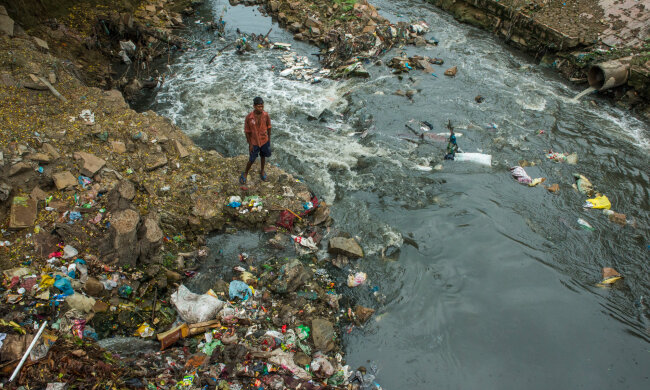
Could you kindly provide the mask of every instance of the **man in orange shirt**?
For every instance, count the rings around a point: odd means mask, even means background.
[[[262,97],[255,97],[253,101],[253,106],[254,110],[247,115],[245,119],[244,131],[249,147],[249,159],[244,173],[243,171],[238,181],[242,184],[246,184],[248,174],[251,167],[259,154],[261,158],[260,180],[264,181],[268,180],[264,170],[266,157],[271,157],[270,139],[271,131],[271,124],[269,115],[264,110],[264,103]]]

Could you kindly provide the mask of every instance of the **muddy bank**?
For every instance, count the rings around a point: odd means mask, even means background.
[[[458,20],[491,31],[513,45],[536,56],[543,63],[559,72],[570,81],[589,87],[588,73],[595,65],[614,60],[621,60],[626,77],[624,82],[614,88],[603,88],[599,93],[612,97],[619,106],[638,110],[643,116],[649,117],[648,104],[650,98],[650,53],[648,24],[650,20],[648,10],[639,3],[626,3],[614,4],[585,1],[565,2],[531,1],[463,0],[459,1],[441,0],[426,0],[431,3],[449,12]]]

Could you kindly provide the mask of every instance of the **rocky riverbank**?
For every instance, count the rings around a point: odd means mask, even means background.
[[[121,92],[109,86],[128,86],[142,79],[141,71],[156,57],[182,48],[184,40],[170,32],[181,25],[174,8],[191,12],[186,2],[134,2],[131,12],[116,12],[108,2],[71,3],[21,16],[33,23],[30,29],[14,23],[12,9],[0,9],[5,29],[0,36],[0,127],[0,211],[1,233],[0,262],[3,272],[0,338],[4,340],[0,352],[5,387],[92,388],[99,385],[123,388],[242,388],[246,386],[277,388],[318,388],[343,386],[355,377],[372,384],[372,373],[346,367],[340,343],[341,327],[361,326],[374,311],[348,300],[338,304],[347,276],[327,264],[348,265],[348,258],[362,257],[364,252],[354,239],[331,228],[328,208],[304,183],[274,166],[267,167],[267,183],[252,174],[244,187],[237,182],[246,157],[226,158],[213,151],[200,149],[172,123],[152,112],[138,113],[128,107]],[[269,247],[278,249],[264,258],[221,259],[206,247],[206,235],[215,232],[232,233],[242,229],[265,230]],[[206,291],[188,291],[182,284],[190,284],[205,261],[234,261],[233,270],[217,276]],[[132,78],[116,76],[111,67],[125,56],[133,56]],[[111,353],[97,346],[96,340],[128,335]],[[12,383],[6,382],[35,337],[35,347]],[[126,353],[127,346],[158,338],[154,353],[150,343],[134,354]],[[314,254],[326,239],[331,258],[319,260]],[[364,282],[363,273],[351,273],[346,285],[353,287]],[[119,44],[130,39],[144,49],[131,53]],[[69,16],[60,19],[45,19],[41,13],[55,10]],[[151,75],[151,79],[162,83],[162,75]]]

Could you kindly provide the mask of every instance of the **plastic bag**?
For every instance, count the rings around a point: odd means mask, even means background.
[[[55,277],[55,281],[53,285],[62,292],[62,294],[66,295],[70,295],[74,294],[74,290],[72,289],[70,281],[66,278],[59,276],[61,275],[56,275]]]
[[[200,295],[193,293],[186,287],[182,284],[177,291],[171,295],[171,299],[178,312],[182,319],[189,323],[195,323],[208,321],[216,318],[216,314],[222,309],[225,303],[218,299],[207,294]]]
[[[358,272],[358,273],[349,275],[347,281],[347,285],[350,287],[354,287],[358,286],[362,284],[366,281],[367,276],[366,273],[362,272]]]
[[[229,285],[229,296],[231,300],[237,297],[243,300],[245,300],[249,298],[251,294],[251,290],[249,286],[242,281],[238,280],[233,280]]]
[[[586,203],[582,206],[587,208],[602,209],[609,209],[611,208],[611,204],[609,200],[606,195],[602,195],[591,199],[587,199]]]
[[[518,182],[524,184],[528,184],[532,183],[532,179],[531,178],[521,166],[517,166],[510,168],[511,174]]]
[[[78,250],[73,247],[69,245],[65,245],[65,246],[63,249],[63,258],[66,259],[74,257],[78,254]]]

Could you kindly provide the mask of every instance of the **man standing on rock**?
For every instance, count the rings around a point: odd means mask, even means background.
[[[244,131],[249,147],[249,159],[244,173],[243,171],[238,181],[242,184],[246,184],[249,171],[259,154],[261,158],[260,180],[264,181],[268,180],[264,170],[266,157],[271,157],[271,151],[270,144],[271,126],[270,117],[264,109],[264,103],[262,97],[255,97],[253,101],[253,106],[254,110],[247,115],[245,119]]]

